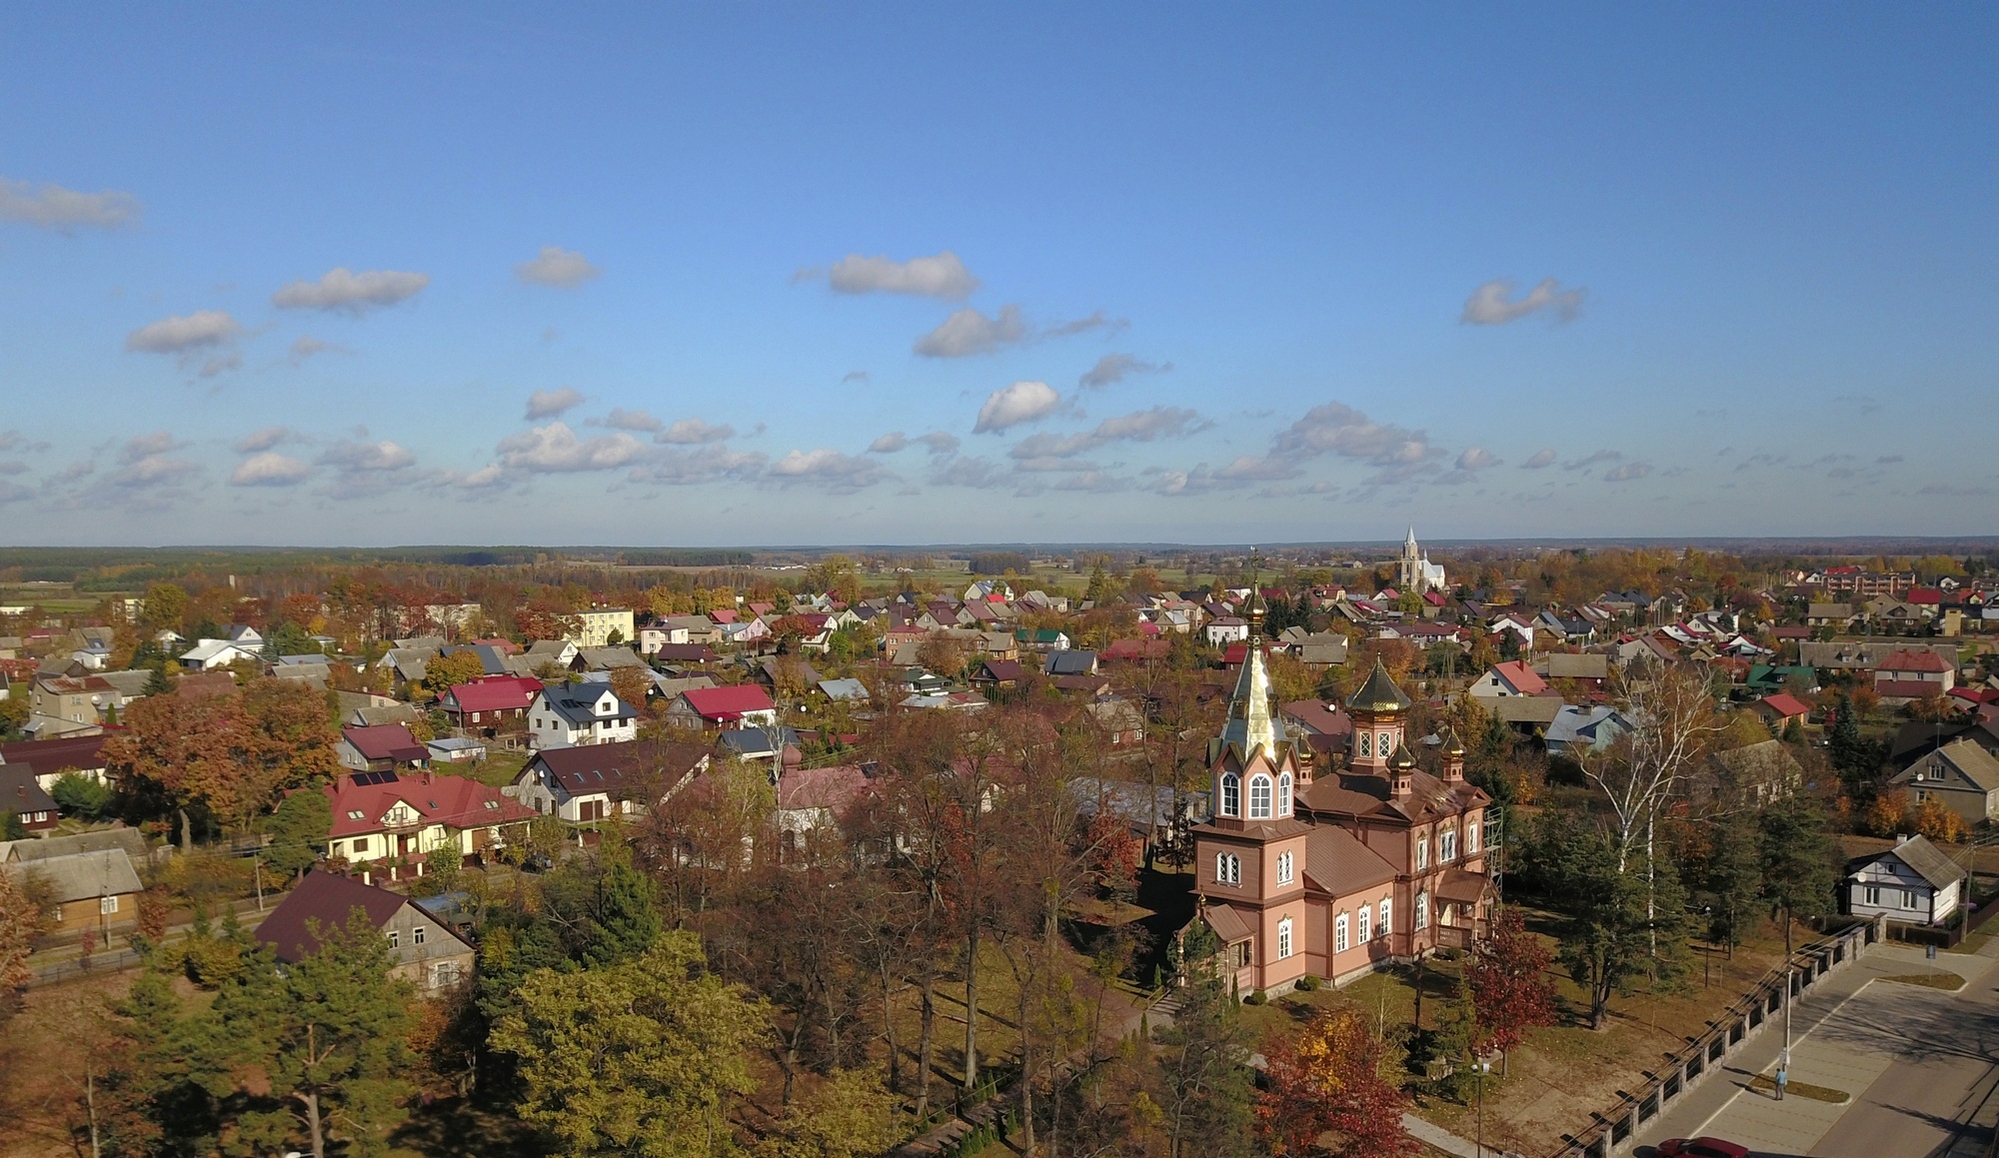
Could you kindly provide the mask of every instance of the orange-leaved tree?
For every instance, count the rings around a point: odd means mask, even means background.
[[[1488,937],[1476,945],[1463,974],[1486,1039],[1477,1045],[1502,1051],[1502,1075],[1507,1053],[1520,1044],[1527,1029],[1555,1024],[1555,991],[1548,972],[1553,962],[1553,952],[1538,938],[1526,930],[1522,910],[1511,906],[1502,908],[1493,919]]]
[[[1318,1149],[1337,1155],[1376,1158],[1409,1158],[1419,1150],[1400,1122],[1411,1100],[1382,1074],[1383,1048],[1358,1010],[1350,1007],[1321,1012],[1291,1041],[1268,1049],[1268,1088],[1260,1095],[1256,1111],[1261,1132],[1275,1155],[1302,1154]]]

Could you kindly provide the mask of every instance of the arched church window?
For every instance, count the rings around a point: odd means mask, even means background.
[[[1283,772],[1278,779],[1278,798],[1277,815],[1281,817],[1291,816],[1293,812],[1293,780],[1290,772]]]
[[[1235,773],[1225,773],[1221,780],[1220,815],[1234,817],[1240,815],[1240,782]]]
[[[1415,916],[1414,927],[1419,930],[1427,928],[1429,921],[1429,901],[1427,892],[1418,892],[1415,902]]]
[[[1261,774],[1251,777],[1250,786],[1249,819],[1270,819],[1272,815],[1272,784],[1269,777]]]

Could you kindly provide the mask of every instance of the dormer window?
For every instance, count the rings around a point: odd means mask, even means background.
[[[1234,773],[1225,773],[1220,782],[1220,816],[1236,817],[1240,815],[1240,780]]]
[[[1293,781],[1290,772],[1281,773],[1278,779],[1278,817],[1290,817],[1293,813]]]
[[[1272,818],[1272,783],[1269,777],[1264,775],[1258,775],[1251,778],[1250,787],[1249,818],[1266,820]]]

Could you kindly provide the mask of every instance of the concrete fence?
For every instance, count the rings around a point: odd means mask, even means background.
[[[1564,1138],[1563,1145],[1551,1152],[1548,1158],[1611,1158],[1628,1152],[1640,1126],[1653,1120],[1687,1091],[1712,1078],[1727,1059],[1773,1024],[1781,1024],[1785,1001],[1794,1000],[1828,974],[1847,967],[1885,936],[1885,917],[1852,926],[1799,947],[1792,956],[1789,969],[1779,965],[1733,1004],[1703,1033],[1666,1059],[1659,1070],[1644,1072],[1632,1091],[1619,1090],[1617,1103],[1592,1115],[1586,1127]]]

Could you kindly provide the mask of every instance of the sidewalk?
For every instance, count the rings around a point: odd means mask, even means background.
[[[1792,1095],[1780,1103],[1769,1094],[1748,1088],[1754,1076],[1772,1074],[1785,1043],[1781,1027],[1772,1025],[1752,1043],[1727,1059],[1718,1074],[1677,1099],[1671,1109],[1638,1131],[1634,1139],[1638,1152],[1666,1138],[1714,1134],[1751,1147],[1757,1153],[1804,1155],[1817,1146],[1896,1059],[1889,1052],[1856,1047],[1849,1032],[1835,1035],[1847,1040],[1831,1041],[1815,1032],[1839,1020],[1846,1004],[1876,979],[1944,970],[1966,977],[1967,988],[1981,981],[1999,962],[1999,943],[1983,947],[1978,954],[1943,954],[1932,964],[1920,948],[1889,943],[1874,946],[1850,967],[1805,990],[1792,1010],[1792,1081],[1846,1091],[1849,1100],[1835,1104]]]

